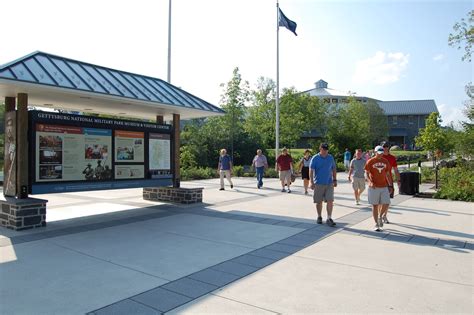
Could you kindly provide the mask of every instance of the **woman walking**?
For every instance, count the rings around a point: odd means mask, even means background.
[[[306,195],[308,194],[309,180],[310,180],[309,175],[309,168],[312,156],[311,157],[311,152],[308,148],[304,151],[304,155],[303,157],[300,161],[299,170],[301,173],[304,185],[305,196]]]

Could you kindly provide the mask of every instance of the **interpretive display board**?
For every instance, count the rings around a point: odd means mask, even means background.
[[[30,194],[42,193],[110,189],[121,188],[167,186],[172,184],[171,145],[171,126],[139,121],[120,120],[97,117],[35,111],[30,111],[30,153],[33,158],[30,164]]]

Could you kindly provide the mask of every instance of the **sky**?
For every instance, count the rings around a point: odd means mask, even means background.
[[[463,52],[447,45],[448,37],[455,23],[466,17],[468,12],[474,8],[471,0],[280,0],[278,4],[287,17],[297,23],[296,36],[284,28],[280,28],[279,53],[280,89],[293,87],[300,91],[310,90],[319,79],[326,80],[331,88],[386,101],[399,100],[434,99],[445,124],[465,119],[462,113],[463,105],[467,98],[463,87],[473,79],[473,64],[461,61]],[[9,62],[37,50],[110,68],[167,79],[168,47],[168,0],[77,0],[11,0],[0,1],[1,23],[0,65]],[[230,81],[234,67],[238,67],[243,78],[254,88],[258,78],[262,76],[276,80],[276,33],[277,27],[276,0],[172,0],[171,83],[215,105],[219,105],[223,89],[220,84]]]

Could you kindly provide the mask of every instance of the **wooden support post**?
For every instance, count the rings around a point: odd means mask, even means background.
[[[17,96],[17,197],[21,199],[28,198],[28,94],[24,93],[19,93]]]
[[[15,97],[5,97],[5,112],[14,111],[16,108],[16,101]]]
[[[4,124],[5,128],[4,145],[4,170],[3,189],[3,193],[5,196],[14,197],[17,195],[16,182],[17,184],[16,178],[17,174],[16,171],[17,165],[16,150],[17,142],[16,113],[16,97],[5,97],[5,107]]]
[[[161,115],[157,115],[156,118],[156,123],[159,124],[164,124],[164,117]]]
[[[180,115],[178,114],[173,114],[173,139],[174,155],[173,153],[174,168],[173,187],[175,188],[179,188],[180,186]]]

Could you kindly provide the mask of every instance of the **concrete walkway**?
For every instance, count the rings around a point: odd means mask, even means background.
[[[0,314],[166,314],[365,313],[459,313],[472,314],[474,310],[473,259],[474,205],[470,203],[396,196],[388,218],[392,221],[382,233],[372,232],[373,224],[365,193],[363,197],[364,205],[356,206],[345,174],[339,173],[334,214],[336,229],[317,224],[312,197],[303,195],[302,182],[298,178],[291,194],[280,192],[279,182],[267,178],[264,189],[258,190],[254,178],[234,178],[234,189],[218,190],[218,180],[184,182],[185,187],[204,187],[204,204],[185,206],[154,203],[142,200],[140,189],[49,195],[37,195],[49,200],[47,228],[17,232],[0,228]]]

